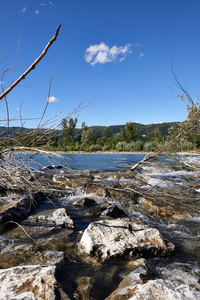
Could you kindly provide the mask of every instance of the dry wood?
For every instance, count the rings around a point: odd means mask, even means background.
[[[43,51],[40,55],[31,65],[14,83],[4,92],[0,95],[0,100],[1,100],[16,86],[33,70],[40,61],[46,54],[51,45],[52,45],[57,38],[61,25],[59,25],[56,30],[55,34],[51,40],[48,43]]]

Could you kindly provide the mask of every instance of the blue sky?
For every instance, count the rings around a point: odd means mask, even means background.
[[[53,36],[58,25],[62,24],[57,41],[52,46],[45,57],[20,85],[13,90],[7,98],[11,118],[18,117],[19,113],[25,118],[39,118],[46,104],[51,76],[53,74],[49,104],[44,121],[49,119],[61,112],[57,119],[65,117],[85,99],[85,106],[94,98],[93,102],[78,114],[78,128],[84,121],[88,126],[97,125],[108,125],[124,124],[130,121],[146,124],[173,121],[183,121],[186,117],[186,111],[176,94],[169,86],[180,92],[173,84],[173,77],[171,69],[171,59],[177,77],[184,86],[186,86],[194,98],[200,85],[200,0],[194,0],[69,0],[54,0],[50,1],[40,0],[2,0],[0,14],[1,30],[0,53],[0,61],[8,54],[0,66],[2,72],[15,64],[18,45],[20,39],[19,52],[17,56],[17,66],[14,76],[15,80],[36,59]],[[5,88],[12,82],[13,69],[5,74],[0,80]],[[6,118],[5,102],[1,102],[0,106],[2,119]],[[25,123],[24,127],[33,127],[37,125],[37,119]],[[12,121],[11,125],[16,126],[20,123],[16,121]],[[1,121],[0,126],[6,124]]]

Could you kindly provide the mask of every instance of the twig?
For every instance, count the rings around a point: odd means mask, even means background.
[[[25,79],[26,75],[28,75],[36,66],[40,61],[46,54],[51,45],[53,44],[57,37],[61,26],[60,24],[57,28],[54,36],[49,42],[46,46],[42,53],[40,55],[31,65],[14,83],[4,92],[0,95],[0,100],[1,100],[16,86],[24,79]]]
[[[0,229],[5,226],[5,225],[9,223],[13,223],[20,227],[30,239],[34,241],[34,240],[26,231],[20,224],[14,221],[9,221],[5,223],[0,227]]]

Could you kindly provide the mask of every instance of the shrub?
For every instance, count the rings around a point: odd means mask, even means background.
[[[94,144],[90,146],[89,149],[91,152],[102,151],[102,146],[98,144]]]

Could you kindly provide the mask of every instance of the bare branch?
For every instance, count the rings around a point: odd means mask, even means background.
[[[4,92],[0,95],[0,100],[1,100],[16,86],[24,79],[25,79],[26,75],[27,75],[33,70],[40,61],[46,54],[51,45],[52,45],[57,38],[61,25],[59,25],[56,30],[54,37],[50,40],[41,54],[31,65],[14,83]]]

